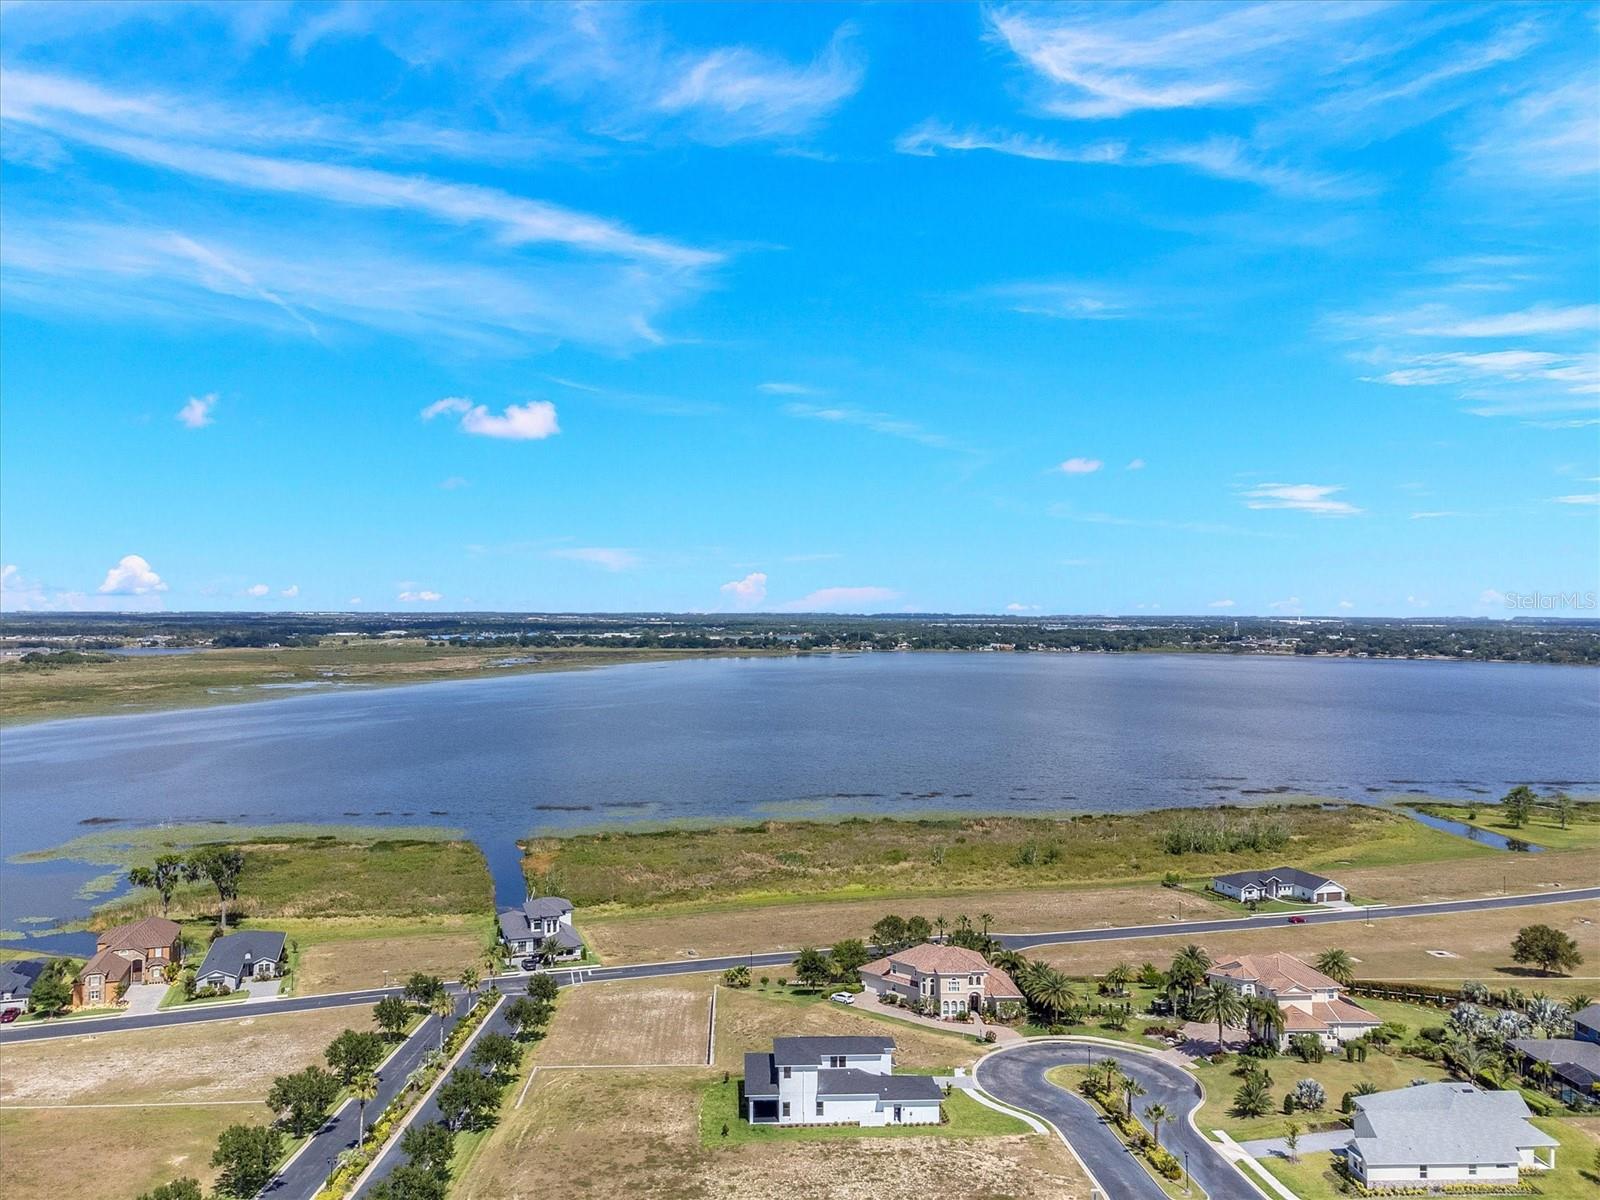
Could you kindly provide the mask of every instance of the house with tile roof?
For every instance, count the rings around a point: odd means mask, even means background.
[[[106,1005],[117,1001],[122,988],[135,984],[170,982],[182,961],[181,927],[175,922],[162,917],[150,917],[109,930],[98,937],[95,954],[78,973],[73,986],[73,1007]]]
[[[1022,993],[1006,972],[988,963],[980,953],[966,948],[928,942],[886,956],[860,967],[859,976],[865,988],[879,998],[893,994],[899,1001],[929,1015],[945,1018],[964,1018],[968,1013],[1002,1015],[1024,1003]]]
[[[1452,1081],[1419,1085],[1355,1098],[1352,1136],[1345,1148],[1347,1164],[1356,1179],[1371,1188],[1476,1184],[1516,1184],[1522,1172],[1553,1169],[1558,1141],[1531,1124],[1531,1114],[1521,1095],[1514,1091],[1482,1091],[1474,1085]]]
[[[1213,877],[1211,889],[1231,899],[1246,902],[1281,899],[1318,904],[1340,903],[1348,900],[1347,890],[1341,885],[1326,877],[1292,867],[1281,867],[1271,869],[1234,872]]]
[[[893,1074],[894,1039],[883,1036],[821,1036],[776,1038],[771,1053],[746,1053],[741,1107],[751,1124],[801,1125],[846,1124],[867,1127],[940,1123],[943,1091],[932,1077],[924,1075],[897,1076]]]
[[[560,897],[529,897],[521,907],[503,909],[497,914],[501,939],[512,956],[536,955],[548,939],[553,939],[557,948],[556,959],[580,958],[584,951],[584,944],[573,924],[574,907],[570,901]]]
[[[1380,1026],[1381,1018],[1344,997],[1339,983],[1293,955],[1281,952],[1261,955],[1244,955],[1213,963],[1207,973],[1207,982],[1224,981],[1244,996],[1274,999],[1286,1019],[1279,1047],[1284,1048],[1295,1035],[1315,1034],[1326,1049],[1333,1049]]]

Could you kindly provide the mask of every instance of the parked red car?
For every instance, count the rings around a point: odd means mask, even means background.
[[[1302,915],[1293,915],[1288,918],[1288,924],[1302,924],[1306,923],[1307,918]]]
[[[16,1020],[20,1014],[21,1010],[17,1008],[9,1008],[0,1013],[0,1024],[7,1024]]]

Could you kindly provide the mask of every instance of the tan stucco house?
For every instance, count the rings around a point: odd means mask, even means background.
[[[879,996],[894,994],[904,1003],[940,1017],[960,1017],[970,1013],[999,1015],[1005,1007],[1022,1005],[1023,995],[1006,972],[988,963],[979,952],[964,948],[933,943],[925,943],[890,954],[860,968],[860,979],[867,990]]]

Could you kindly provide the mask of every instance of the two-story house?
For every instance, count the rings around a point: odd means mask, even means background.
[[[746,1053],[743,1098],[746,1119],[755,1124],[849,1124],[867,1126],[940,1123],[943,1092],[935,1080],[926,1075],[894,1076],[893,1067],[894,1039],[876,1036],[774,1038],[772,1053]]]
[[[573,924],[574,907],[570,901],[559,897],[530,897],[521,907],[501,910],[498,917],[501,937],[509,952],[515,956],[537,954],[547,939],[553,939],[558,947],[557,958],[568,959],[582,956],[584,945]]]
[[[938,1017],[961,1017],[969,1013],[1003,1015],[1009,1007],[1023,1004],[1023,994],[1006,972],[988,963],[978,951],[935,943],[925,943],[890,954],[859,969],[864,988],[880,997],[892,993],[904,1003]]]
[[[1343,997],[1341,984],[1294,956],[1282,952],[1259,955],[1245,955],[1212,964],[1207,973],[1208,982],[1223,980],[1246,997],[1261,997],[1275,1000],[1286,1019],[1280,1045],[1287,1046],[1290,1038],[1302,1034],[1315,1034],[1326,1049],[1332,1049],[1381,1025],[1379,1017]]]
[[[181,927],[175,922],[161,917],[149,917],[137,922],[110,930],[98,936],[95,954],[78,973],[73,986],[73,1006],[79,1007],[109,1004],[117,1000],[119,987],[136,984],[169,982],[182,962]]]

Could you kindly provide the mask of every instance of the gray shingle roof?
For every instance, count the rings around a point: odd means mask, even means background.
[[[531,897],[523,904],[523,910],[530,919],[540,919],[550,917],[558,917],[572,912],[574,907],[568,899],[557,897]]]
[[[779,1093],[772,1053],[746,1053],[744,1057],[744,1088],[746,1098],[761,1099],[776,1099]]]
[[[893,1049],[895,1044],[893,1038],[876,1036],[812,1036],[778,1038],[774,1039],[773,1058],[778,1065],[816,1065],[831,1055],[859,1056],[880,1055]]]
[[[283,932],[250,930],[227,935],[212,942],[198,972],[200,979],[217,972],[230,977],[238,977],[244,972],[247,959],[251,965],[264,959],[275,962],[282,958],[286,937]]]
[[[821,1070],[818,1075],[817,1092],[818,1096],[872,1096],[882,1100],[899,1102],[943,1100],[942,1090],[932,1077],[921,1075],[882,1075],[850,1068]]]
[[[500,911],[498,915],[499,925],[503,937],[508,941],[526,940],[531,936],[528,921],[521,908],[508,908]]]
[[[1239,887],[1251,884],[1262,885],[1270,879],[1275,879],[1313,891],[1323,886],[1335,882],[1325,877],[1292,867],[1280,867],[1275,869],[1242,871],[1216,876],[1215,881]]]
[[[1600,1033],[1600,1003],[1593,1003],[1580,1010],[1573,1015],[1574,1024],[1595,1033]]]
[[[1354,1098],[1357,1109],[1351,1143],[1369,1167],[1516,1163],[1520,1148],[1556,1146],[1558,1142],[1529,1123],[1530,1111],[1520,1094],[1510,1091],[1482,1091],[1469,1084],[1449,1082],[1423,1085]]]
[[[15,999],[25,999],[30,995],[35,982],[46,966],[43,960],[24,959],[0,963],[0,995],[8,995]]]
[[[1600,1044],[1570,1038],[1538,1039],[1514,1039],[1511,1044],[1521,1053],[1531,1058],[1551,1063],[1556,1073],[1575,1087],[1587,1089],[1595,1082],[1600,1081]]]

